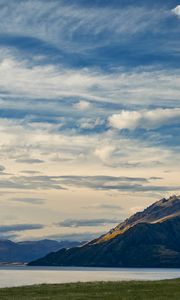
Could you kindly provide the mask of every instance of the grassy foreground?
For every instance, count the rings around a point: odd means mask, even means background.
[[[54,285],[41,285],[25,287],[16,288],[0,289],[0,300],[28,300],[35,299],[39,300],[43,299],[54,300],[79,300],[83,299],[88,300],[96,299],[111,300],[119,299],[126,300],[142,300],[167,300],[180,300],[180,280],[165,280],[167,281],[143,282],[110,282],[81,283],[64,284]]]

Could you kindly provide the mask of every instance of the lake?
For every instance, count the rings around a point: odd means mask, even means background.
[[[180,269],[151,269],[115,268],[114,269],[108,268],[96,268],[56,267],[37,267],[15,266],[6,266],[0,267],[0,288],[7,287],[11,287],[29,285],[47,283],[51,284],[56,283],[82,282],[99,281],[113,281],[136,280],[158,280],[180,278]]]

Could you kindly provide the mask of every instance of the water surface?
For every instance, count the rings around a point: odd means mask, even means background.
[[[180,278],[180,269],[146,269],[124,268],[96,268],[58,267],[28,267],[24,266],[20,267],[16,266],[0,267],[0,287],[9,287],[29,285],[47,283],[53,284],[54,283],[86,282],[95,281],[114,281],[137,280],[160,280],[169,279]]]

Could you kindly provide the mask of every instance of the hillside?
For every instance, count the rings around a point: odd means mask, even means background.
[[[122,267],[180,267],[180,197],[174,196],[167,199],[163,199],[155,203],[143,211],[144,212],[137,213],[117,226],[105,235],[83,246],[70,249],[63,249],[55,253],[51,253],[43,258],[30,263],[30,265],[43,265],[66,266],[77,266]]]

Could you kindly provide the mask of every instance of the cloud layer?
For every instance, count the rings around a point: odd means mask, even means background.
[[[98,231],[110,230],[113,220],[118,220],[129,215],[133,208],[146,206],[163,196],[180,192],[179,180],[180,140],[179,135],[180,121],[180,75],[179,4],[177,0],[169,1],[157,0],[155,4],[147,0],[106,1],[102,0],[88,1],[41,0],[13,1],[0,0],[0,158],[0,219],[10,227],[2,227],[1,236],[9,235],[13,238],[26,239],[53,236],[58,239],[62,237],[86,239],[98,235]],[[59,220],[63,220],[61,226],[56,226]]]

